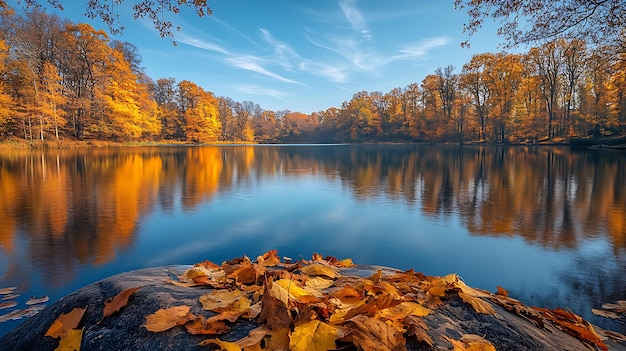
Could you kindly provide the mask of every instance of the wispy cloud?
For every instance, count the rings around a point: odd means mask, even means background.
[[[340,0],[339,5],[346,18],[350,23],[353,29],[358,32],[363,40],[368,41],[372,40],[372,35],[370,31],[367,26],[366,22],[360,11],[356,8],[354,0]]]
[[[286,100],[286,98],[294,95],[289,93],[275,89],[253,85],[240,85],[233,88],[238,91],[242,93],[248,94],[269,96],[277,98],[281,100]]]
[[[216,44],[211,43],[206,41],[195,38],[185,34],[181,33],[181,34],[177,35],[177,41],[194,47],[218,53],[229,56],[234,55],[230,51]]]
[[[287,69],[292,69],[293,66],[291,61],[295,59],[298,60],[300,59],[298,54],[288,45],[280,41],[273,37],[269,30],[262,28],[260,28],[263,37],[268,44],[270,44],[273,50],[276,61],[278,63]]]
[[[398,51],[401,53],[393,57],[394,60],[403,59],[409,59],[423,57],[427,55],[430,50],[437,47],[444,46],[450,43],[450,38],[446,37],[431,37],[433,38],[428,38],[406,45]]]
[[[248,55],[244,55],[242,56],[233,56],[225,59],[225,62],[231,66],[250,71],[275,79],[282,82],[302,85],[306,85],[305,84],[282,76],[271,71],[264,67],[268,62],[264,59],[256,56]]]

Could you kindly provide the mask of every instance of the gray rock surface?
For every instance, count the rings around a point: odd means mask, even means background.
[[[60,314],[69,312],[76,307],[87,308],[79,326],[84,328],[81,349],[85,351],[100,350],[211,350],[206,346],[202,347],[197,344],[209,336],[195,336],[188,333],[182,325],[164,332],[154,333],[144,329],[145,317],[160,309],[180,305],[192,305],[191,312],[209,317],[214,314],[201,308],[198,298],[211,290],[207,288],[188,288],[175,286],[167,282],[169,278],[182,274],[189,266],[177,266],[145,269],[119,274],[80,289],[56,302],[0,339],[0,350],[54,350],[58,345],[58,340],[44,335]],[[448,350],[453,348],[442,336],[458,339],[465,334],[477,334],[492,342],[498,351],[513,350],[519,351],[528,350],[591,350],[580,341],[549,324],[542,328],[538,328],[528,320],[506,310],[493,303],[497,315],[483,315],[475,313],[470,306],[454,295],[424,319],[429,328],[428,333],[436,343],[434,347],[410,341],[406,347],[410,350]],[[105,301],[126,289],[138,286],[142,287],[131,296],[128,305],[112,316],[102,319]],[[234,341],[247,335],[249,331],[257,326],[254,321],[240,321],[233,324],[229,332],[220,336],[221,340]],[[360,266],[343,272],[368,277],[373,272],[372,267]],[[625,345],[608,340],[609,350],[625,351]]]

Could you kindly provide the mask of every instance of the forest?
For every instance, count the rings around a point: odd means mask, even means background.
[[[463,67],[441,66],[418,82],[386,92],[359,91],[339,106],[308,114],[286,110],[265,110],[252,101],[235,101],[228,97],[220,97],[191,81],[167,77],[151,78],[143,71],[141,57],[134,44],[110,39],[105,32],[82,23],[74,23],[35,9],[19,14],[6,10],[0,17],[0,140],[14,139],[47,142],[85,140],[124,142],[146,141],[196,143],[353,143],[370,142],[537,143],[566,142],[573,138],[601,138],[623,136],[626,132],[626,39],[622,34],[620,44],[598,45],[579,39],[557,38],[535,46],[524,53],[490,52],[475,55]]]

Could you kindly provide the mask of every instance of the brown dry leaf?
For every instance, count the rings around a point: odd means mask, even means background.
[[[111,299],[105,301],[105,306],[103,312],[103,318],[110,316],[114,313],[117,312],[127,305],[129,300],[130,296],[134,294],[137,290],[141,288],[141,286],[138,287],[130,288],[123,291],[119,293]]]
[[[314,263],[301,268],[300,271],[304,274],[312,276],[325,276],[332,279],[338,277],[338,275],[333,268],[320,263]]]
[[[5,309],[12,308],[17,306],[17,302],[13,301],[6,301],[8,302],[4,302],[0,303],[0,309]]]
[[[363,294],[353,287],[349,285],[347,285],[335,292],[331,295],[343,301],[355,299],[359,299],[359,300],[363,298]]]
[[[228,309],[232,305],[240,299],[244,299],[248,301],[248,305],[250,302],[246,293],[240,290],[214,290],[210,293],[199,296],[199,302],[201,303],[204,310],[208,310],[216,312],[222,312]]]
[[[220,267],[213,264],[204,264],[198,264],[186,271],[183,275],[179,276],[180,282],[188,284],[203,285],[208,285],[217,288],[226,288],[226,272]]]
[[[228,278],[233,278],[238,282],[244,284],[251,284],[257,282],[257,277],[263,274],[263,272],[257,270],[257,265],[253,264],[249,262],[244,262],[237,268],[228,275]]]
[[[454,347],[454,351],[496,351],[496,349],[492,343],[485,339],[480,336],[473,334],[464,334],[459,341],[444,336],[445,339],[452,343]]]
[[[620,300],[615,303],[606,303],[602,305],[602,308],[605,309],[617,309],[622,311],[622,314],[625,310],[626,312],[626,300]]]
[[[500,286],[496,286],[497,290],[498,291],[494,294],[497,295],[507,297],[508,297],[508,291],[502,287]]]
[[[81,329],[72,329],[67,332],[67,334],[60,339],[59,344],[55,351],[79,351],[81,345],[83,330]]]
[[[348,332],[352,339],[353,344],[365,351],[379,351],[394,350],[405,345],[405,339],[401,332],[391,325],[380,320],[368,317],[364,315],[357,315],[348,321],[352,329]]]
[[[186,323],[185,327],[188,332],[193,335],[215,335],[222,334],[228,331],[230,329],[225,322],[221,320],[208,320],[203,316],[198,316],[194,319]]]
[[[150,315],[146,316],[146,322],[143,326],[148,330],[152,332],[161,332],[172,328],[178,325],[182,325],[195,317],[194,315],[189,313],[191,306],[181,305],[159,310]]]
[[[279,252],[276,250],[270,250],[257,258],[257,262],[258,264],[266,267],[270,267],[275,266],[279,263],[281,262],[280,259],[277,254]]]
[[[286,301],[288,294],[286,290],[278,285],[271,281],[267,281],[265,285],[261,303],[261,311],[259,317],[259,323],[265,323],[270,329],[274,330],[280,328],[289,328],[293,319],[287,307],[287,301]],[[280,297],[276,297],[277,294]]]
[[[217,338],[213,339],[209,339],[202,341],[199,345],[201,346],[205,346],[213,344],[213,345],[217,345],[221,351],[241,351],[241,348],[236,344],[237,343],[224,341]]]
[[[53,323],[49,328],[45,335],[55,338],[63,338],[71,330],[77,328],[87,308],[75,308],[68,313],[60,315]]]
[[[255,304],[251,305],[249,309],[244,313],[241,315],[243,318],[252,319],[256,318],[260,313],[261,311],[261,303],[260,301]]]
[[[335,340],[339,337],[338,328],[317,320],[315,320],[296,326],[290,336],[289,349],[293,351],[324,351],[334,349],[336,348]]]
[[[5,295],[12,294],[16,291],[17,287],[8,287],[0,289],[0,295]]]
[[[476,312],[482,314],[496,314],[495,309],[491,305],[491,304],[481,299],[482,298],[472,296],[461,291],[459,291],[458,296],[465,302],[471,305]]]
[[[264,325],[256,328],[250,331],[247,336],[235,342],[241,348],[253,347],[252,346],[260,344],[263,339],[270,331],[268,327]]]
[[[404,323],[407,329],[406,335],[410,336],[414,336],[418,342],[423,342],[427,344],[431,347],[435,346],[434,345],[434,341],[427,332],[428,331],[428,327],[422,318],[415,316],[410,315],[405,318]]]
[[[426,316],[432,312],[431,310],[417,303],[413,302],[403,302],[398,305],[380,310],[376,313],[376,317],[378,318],[390,320],[399,321],[404,319],[408,316],[413,316],[422,317]]]

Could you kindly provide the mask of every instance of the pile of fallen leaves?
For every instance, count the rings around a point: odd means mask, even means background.
[[[478,313],[495,315],[494,303],[529,320],[539,327],[548,322],[594,348],[608,350],[591,325],[571,312],[528,307],[516,300],[508,297],[507,291],[499,287],[496,294],[469,287],[455,274],[442,277],[431,277],[412,271],[380,270],[366,278],[350,275],[351,259],[340,260],[315,254],[311,259],[293,263],[289,260],[281,261],[275,249],[253,260],[244,257],[225,262],[220,265],[207,261],[195,265],[176,280],[169,280],[173,285],[191,288],[206,288],[208,292],[198,298],[203,310],[212,312],[199,315],[192,313],[189,305],[171,306],[146,316],[144,327],[151,332],[159,333],[181,325],[191,334],[208,336],[201,344],[228,351],[295,350],[331,350],[352,345],[361,350],[403,350],[408,339],[431,346],[435,344],[423,319],[444,303],[446,298],[456,295]],[[61,315],[48,330],[47,336],[60,338],[59,349],[80,349],[82,329],[76,329],[86,309],[76,308],[69,313]],[[459,339],[445,338],[457,350],[495,350],[493,344],[480,335],[466,334]],[[221,340],[218,336],[225,333],[240,319],[254,320],[259,326],[242,339],[234,341]],[[120,292],[106,302],[102,319],[106,318],[121,310],[129,303],[129,298],[141,287],[137,287]]]

